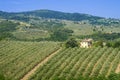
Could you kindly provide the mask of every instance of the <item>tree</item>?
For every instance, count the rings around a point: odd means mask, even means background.
[[[15,31],[17,26],[18,26],[18,23],[14,23],[11,21],[4,21],[0,22],[0,32],[6,32]]]
[[[4,75],[0,74],[0,80],[5,80],[5,79]]]
[[[106,46],[109,47],[117,48],[120,47],[120,41],[110,41],[108,42],[107,42]]]
[[[55,41],[64,41],[68,39],[70,35],[71,37],[71,33],[73,33],[73,31],[72,30],[64,29],[59,29],[55,31],[54,31],[52,35],[51,33],[51,39]]]
[[[0,41],[5,39],[8,38],[12,38],[13,36],[14,35],[8,32],[0,32]]]
[[[120,47],[120,41],[113,42],[113,46],[112,44],[113,48],[115,48]]]
[[[78,47],[79,46],[77,42],[74,38],[72,38],[68,40],[65,44],[66,48],[73,47],[71,48]]]
[[[103,47],[103,41],[101,40],[96,42],[93,44],[95,47],[101,46],[99,47]]]

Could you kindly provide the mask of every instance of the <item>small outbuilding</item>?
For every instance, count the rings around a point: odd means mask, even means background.
[[[80,42],[80,47],[83,48],[89,48],[93,45],[92,44],[93,39],[85,39]]]

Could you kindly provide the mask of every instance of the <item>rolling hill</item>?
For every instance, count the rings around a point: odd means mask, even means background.
[[[46,10],[34,10],[36,11],[16,12],[18,13],[0,11],[0,79],[1,77],[1,73],[5,78],[9,80],[26,80],[26,75],[28,80],[82,80],[109,80],[113,78],[120,79],[119,74],[115,74],[120,72],[119,68],[120,62],[120,49],[119,43],[120,35],[120,19],[106,18],[94,16],[88,14],[74,13],[67,13],[58,11]],[[86,38],[92,38],[95,40],[93,43],[99,42],[99,40],[109,42],[109,41],[113,42],[113,43],[110,44],[119,46],[119,47],[108,47],[106,46],[102,47],[98,46],[94,46],[90,48],[82,48],[78,47],[74,48],[65,48],[65,41],[73,36],[76,40],[77,40],[79,45],[80,40]],[[118,40],[118,43],[115,43],[114,44],[114,40]],[[57,39],[64,40],[62,41],[58,41]],[[42,66],[37,66],[40,64]]]
[[[32,18],[38,19],[39,17],[46,18],[59,19],[64,20],[79,21],[86,21],[86,20],[90,22],[92,24],[98,24],[102,25],[100,24],[106,25],[115,24],[119,24],[120,22],[120,20],[119,19],[109,18],[107,19],[103,17],[93,16],[88,14],[74,13],[67,13],[58,11],[46,10],[44,9],[42,10],[29,11],[23,12],[19,12],[15,13],[11,12],[6,12],[0,11],[0,16],[1,18],[10,19],[20,20],[24,19],[24,21],[28,21],[31,17]]]
[[[15,39],[20,40],[35,40],[33,39],[40,40],[46,40],[42,38],[49,38],[51,34],[55,31],[60,28],[66,28],[74,31],[72,35],[76,37],[79,37],[87,35],[92,35],[98,32],[107,33],[105,34],[112,33],[119,33],[120,31],[120,21],[119,19],[109,18],[105,18],[91,15],[87,14],[75,13],[67,13],[58,11],[46,10],[42,9],[44,10],[36,10],[32,11],[20,12],[14,13],[16,12],[6,12],[0,11],[0,18],[2,19],[18,21],[19,23],[23,23],[22,26],[16,26],[16,31],[12,32],[13,35]],[[23,25],[26,24],[28,25]],[[29,24],[29,28],[28,26]]]

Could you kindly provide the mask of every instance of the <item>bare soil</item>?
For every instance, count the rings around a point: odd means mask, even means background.
[[[115,73],[119,73],[120,71],[120,64],[119,64],[115,72]]]

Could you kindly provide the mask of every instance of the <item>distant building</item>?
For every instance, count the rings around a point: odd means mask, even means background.
[[[84,39],[84,40],[80,42],[80,47],[85,48],[90,48],[92,45],[92,41],[94,40],[90,39]]]

